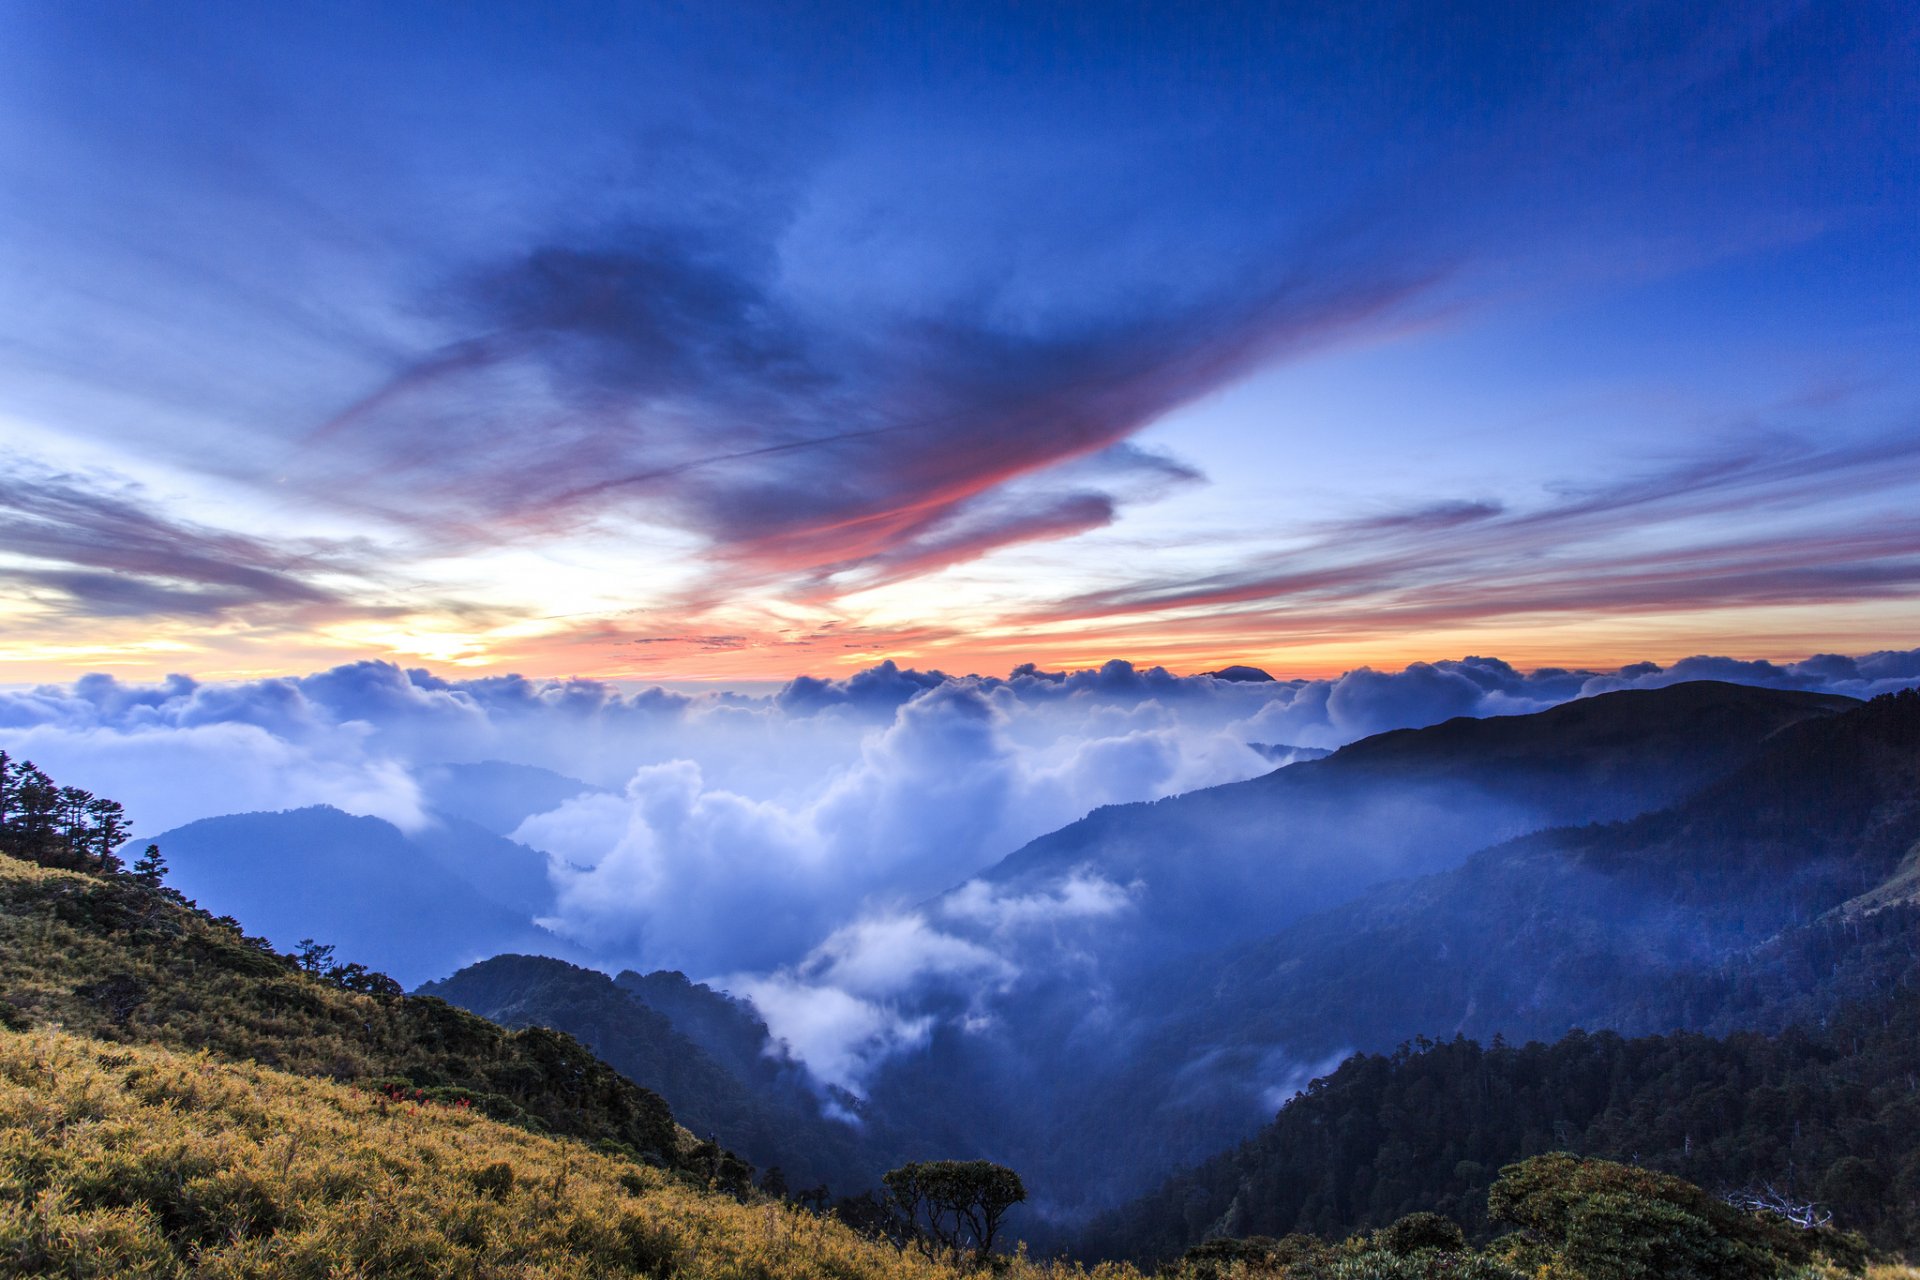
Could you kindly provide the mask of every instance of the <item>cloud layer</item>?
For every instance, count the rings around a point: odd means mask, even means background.
[[[1014,894],[971,878],[1024,843],[1105,804],[1147,799],[1256,775],[1273,766],[1251,743],[1331,748],[1376,732],[1466,716],[1526,713],[1592,693],[1705,679],[1867,696],[1920,682],[1920,650],[1777,663],[1704,656],[1606,671],[1520,670],[1495,658],[1473,657],[1316,680],[1264,680],[1247,671],[1186,677],[1118,662],[1071,673],[1020,667],[1005,678],[953,677],[883,664],[836,681],[801,677],[766,695],[627,690],[598,681],[451,680],[382,663],[360,663],[302,677],[213,685],[182,677],[144,686],[101,676],[0,694],[0,747],[74,783],[124,800],[145,833],[222,813],[326,804],[418,829],[434,821],[421,785],[434,764],[492,759],[542,766],[604,787],[525,818],[515,836],[549,854],[556,904],[548,925],[608,963],[721,977],[759,1002],[774,1029],[832,1085],[856,1092],[876,1061],[925,1041],[930,1017],[985,1018],[979,995],[1018,978],[1023,939],[1058,936],[1130,910],[1137,887],[1085,876]]]
[[[729,823],[755,827],[773,849],[801,840],[782,863],[839,874],[874,867],[870,880],[913,894],[959,883],[975,865],[1098,805],[1163,795],[1264,771],[1267,762],[1248,742],[1327,748],[1391,728],[1425,725],[1450,717],[1524,713],[1593,693],[1704,678],[1866,697],[1920,681],[1920,649],[1776,662],[1701,656],[1603,671],[1516,668],[1494,657],[1472,657],[1302,681],[1183,676],[1121,662],[1069,673],[1021,666],[1004,678],[948,675],[881,664],[842,679],[795,678],[770,694],[680,692],[590,680],[451,679],[378,661],[351,664],[306,676],[212,684],[179,675],[148,685],[92,674],[68,684],[0,690],[0,744],[38,751],[46,768],[92,776],[83,785],[126,796],[148,829],[246,808],[321,802],[410,821],[419,801],[410,774],[433,763],[495,759],[540,766],[630,795],[618,802],[594,796],[542,817],[543,831],[576,865],[595,866],[640,814],[635,838],[670,827],[690,841]],[[174,775],[150,767],[175,743],[214,763]]]

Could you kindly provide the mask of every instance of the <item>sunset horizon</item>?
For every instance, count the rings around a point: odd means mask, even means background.
[[[449,25],[408,8],[112,9],[15,5],[0,22],[14,72],[0,91],[0,238],[10,265],[0,284],[0,681],[295,674],[364,658],[439,669],[639,680],[777,680],[880,663],[958,671],[1131,662],[1190,673],[1237,661],[1305,677],[1484,653],[1527,667],[1897,651],[1920,640],[1920,259],[1911,99],[1895,17],[1798,6],[1713,16],[1631,11],[1417,14],[940,9],[903,15],[480,9]]]

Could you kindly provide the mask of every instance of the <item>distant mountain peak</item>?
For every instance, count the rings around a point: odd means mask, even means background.
[[[1203,674],[1218,680],[1243,683],[1275,683],[1275,678],[1263,669],[1249,665],[1236,664]]]

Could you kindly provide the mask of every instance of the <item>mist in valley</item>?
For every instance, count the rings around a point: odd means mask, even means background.
[[[1096,671],[953,677],[880,666],[840,681],[796,680],[773,694],[630,692],[590,681],[445,680],[376,663],[244,685],[125,685],[101,677],[4,696],[0,747],[121,792],[171,854],[176,885],[287,944],[313,936],[414,986],[500,954],[547,956],[579,967],[632,978],[578,998],[644,998],[641,974],[684,975],[675,1027],[747,1095],[845,1131],[824,1163],[844,1185],[904,1157],[958,1151],[1023,1167],[1034,1183],[1030,1231],[1073,1224],[1246,1134],[1348,1054],[1419,1034],[1548,1033],[1570,1019],[1563,998],[1529,1022],[1524,998],[1485,1011],[1428,999],[1461,939],[1444,922],[1473,915],[1459,904],[1422,915],[1434,936],[1413,944],[1337,911],[1366,895],[1374,916],[1398,911],[1378,887],[1451,873],[1476,853],[1546,829],[1613,823],[1674,804],[1741,766],[1786,726],[1920,680],[1920,651],[1779,665],[1704,658],[1614,672],[1530,672],[1481,657],[1315,681],[1277,681],[1249,671],[1186,677],[1114,663]],[[555,1016],[498,974],[447,992],[491,1015]],[[1695,933],[1691,917],[1634,918],[1641,956]],[[1628,919],[1636,908],[1602,877],[1582,893],[1592,912]],[[1326,973],[1329,928],[1377,954],[1346,953]],[[1350,1008],[1328,1004],[1327,987],[1355,992]],[[1278,766],[1274,743],[1302,749]]]

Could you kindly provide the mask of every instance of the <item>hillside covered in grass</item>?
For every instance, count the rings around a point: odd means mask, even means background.
[[[702,1137],[714,1137],[794,1190],[825,1188],[851,1195],[876,1185],[890,1165],[889,1150],[906,1146],[899,1134],[877,1133],[874,1123],[853,1126],[824,1114],[814,1086],[797,1063],[768,1051],[770,1033],[748,1005],[686,981],[683,975],[624,973],[617,979],[548,957],[498,956],[421,987],[421,991],[508,1027],[553,1027],[573,1035],[622,1074],[667,1098],[677,1120]]]
[[[767,1277],[850,1280],[951,1276],[954,1268],[858,1235],[837,1221],[776,1203],[745,1204],[691,1184],[690,1177],[496,1122],[457,1102],[395,1101],[386,1095],[196,1053],[124,1046],[61,1032],[0,1033],[0,1274],[104,1277],[413,1277],[478,1278]]]
[[[758,1280],[958,1276],[987,1268],[1023,1280],[1136,1280],[1132,1263],[1034,1264],[1021,1252],[982,1259],[947,1252],[905,1207],[867,1198],[867,1214],[819,1213],[754,1190],[745,1164],[676,1123],[666,1104],[559,1031],[510,1030],[308,947],[291,957],[166,888],[155,850],[128,871],[109,840],[118,810],[17,767],[0,776],[0,1154],[0,1275],[83,1277],[754,1277]],[[1562,1125],[1540,1126],[1608,1081],[1612,1099],[1637,1081],[1735,1073],[1740,1062],[1672,1065],[1655,1053],[1581,1070],[1578,1043],[1471,1062],[1492,1108],[1447,1108],[1410,1059],[1355,1064],[1281,1114],[1312,1124],[1315,1097],[1347,1098],[1334,1141],[1283,1143],[1332,1186],[1358,1169],[1372,1188],[1409,1159],[1390,1142],[1368,1147],[1366,1123],[1418,1112],[1445,1142],[1473,1144],[1475,1127],[1529,1126],[1522,1142],[1481,1141],[1479,1216],[1417,1176],[1383,1194],[1275,1223],[1321,1234],[1261,1235],[1245,1180],[1163,1276],[1196,1280],[1808,1280],[1861,1273],[1875,1257],[1861,1236],[1736,1209],[1681,1177],[1565,1154],[1539,1155],[1495,1170],[1494,1161],[1568,1143]],[[1830,1123],[1815,1141],[1863,1142],[1879,1133],[1881,1163],[1848,1172],[1853,1193],[1900,1195],[1911,1169],[1894,1134],[1910,1130],[1912,1080],[1873,1054],[1913,1039],[1910,1020],[1837,1025],[1827,1047],[1752,1038],[1779,1061],[1787,1102],[1755,1107],[1750,1129],[1764,1139],[1815,1115]],[[1820,1114],[1819,1086],[1852,1052],[1888,1067]],[[1207,1210],[1212,1184],[1183,1191],[1181,1216]],[[1665,1117],[1671,1101],[1656,1087],[1633,1096]],[[1475,1229],[1471,1237],[1429,1208],[1448,1209]],[[1151,1228],[1164,1206],[1141,1204],[1141,1224]]]
[[[342,1081],[380,1081],[406,1089],[457,1090],[491,1115],[538,1130],[604,1142],[663,1165],[699,1164],[743,1184],[748,1170],[719,1151],[693,1143],[658,1096],[622,1077],[568,1035],[541,1028],[511,1031],[435,999],[404,997],[372,976],[341,968],[328,975],[308,971],[227,920],[210,917],[161,887],[118,873],[101,874],[47,867],[15,857],[0,857],[0,1026],[20,1030],[51,1025],[116,1043],[165,1045]]]
[[[703,1189],[691,1177],[496,1122],[461,1103],[408,1100],[199,1053],[114,1045],[67,1032],[0,1032],[0,1274],[145,1280],[291,1280],[295,1277],[406,1277],[428,1280],[687,1278],[691,1280],[942,1280],[968,1273],[955,1258],[862,1236],[834,1218],[773,1201],[746,1203]],[[1810,1280],[1860,1272],[1868,1259],[1852,1240],[1734,1211],[1677,1178],[1559,1155],[1510,1168],[1494,1189],[1496,1212],[1518,1229],[1483,1251],[1472,1250],[1446,1220],[1420,1214],[1349,1240],[1220,1240],[1162,1273],[1191,1280],[1525,1280],[1611,1280],[1656,1275],[1677,1280]],[[1018,1280],[1139,1280],[1128,1265],[1038,1264],[1018,1255],[993,1260],[992,1273]]]

